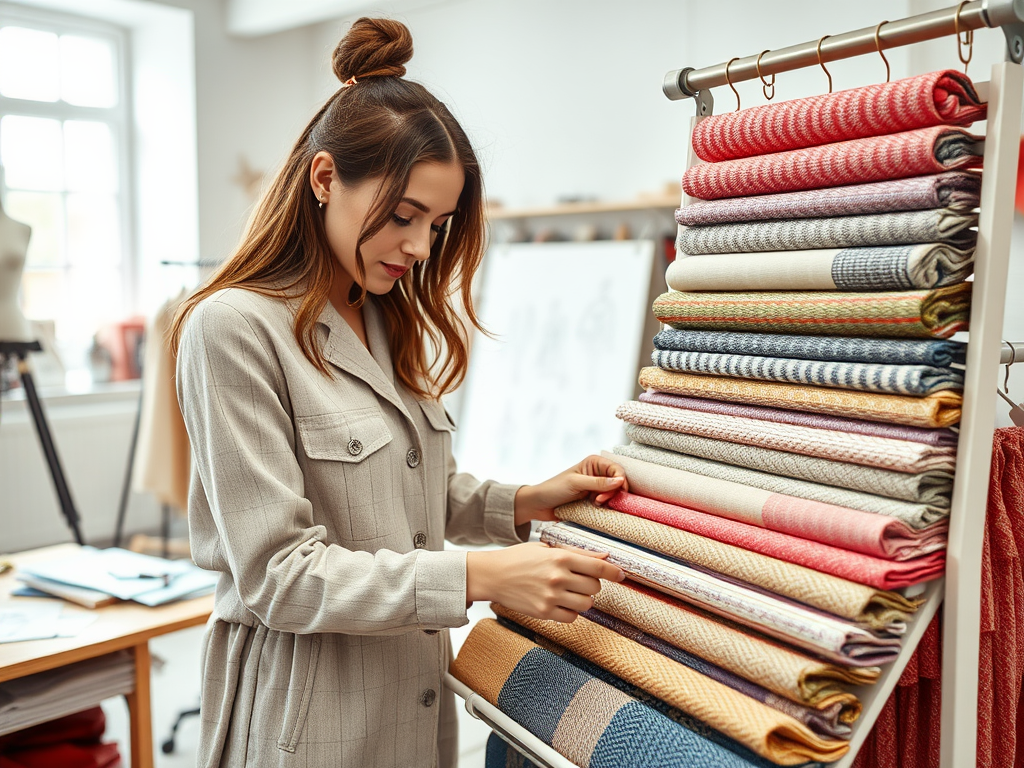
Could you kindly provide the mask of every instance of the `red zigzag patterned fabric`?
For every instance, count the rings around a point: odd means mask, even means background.
[[[741,159],[695,165],[686,171],[682,181],[685,194],[704,200],[831,187],[931,174],[954,169],[981,166],[983,147],[979,138],[962,129],[939,126],[884,136],[859,139]]]
[[[766,105],[702,119],[695,127],[692,136],[694,152],[703,160],[713,162],[773,153],[855,139],[896,133],[939,125],[964,126],[986,118],[986,105],[981,103],[972,83],[966,75],[952,69],[813,97]]]

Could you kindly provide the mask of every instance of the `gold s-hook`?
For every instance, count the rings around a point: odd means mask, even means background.
[[[734,57],[726,64],[725,71],[726,79],[729,86],[735,95],[737,103],[736,111],[740,111],[741,105],[739,93],[731,81],[730,72],[730,65],[740,57]]]
[[[886,70],[886,83],[890,82],[890,65],[882,50],[880,35],[880,31],[881,27],[889,22],[886,20],[879,23],[875,29],[874,38],[876,49],[885,64]]]
[[[760,66],[760,61],[764,54],[770,52],[770,49],[766,49],[758,55],[755,65],[758,76],[762,83],[762,90],[766,100],[771,101],[775,94],[775,83],[776,77],[774,73],[770,75],[770,80],[766,80],[761,73]]]
[[[1016,352],[1014,346],[1009,342],[1004,341],[1005,344],[1010,347],[1011,353],[1010,360],[1005,366],[1005,375],[1003,389],[1006,394],[1009,394],[1008,385],[1011,366],[1015,363]]]
[[[963,0],[958,6],[954,18],[954,31],[957,39],[958,55],[960,60],[964,65],[964,73],[967,74],[967,69],[973,55],[973,44],[974,30],[965,30],[963,39],[961,41],[960,16],[963,8],[970,0]],[[963,51],[965,44],[967,47],[967,53],[965,58]]]
[[[826,75],[828,79],[828,86],[829,84],[828,92],[832,94],[832,79],[831,75],[825,66],[822,60],[821,51],[822,42],[826,39],[830,37],[830,35],[824,35],[819,40],[817,44],[816,51],[819,65]]]

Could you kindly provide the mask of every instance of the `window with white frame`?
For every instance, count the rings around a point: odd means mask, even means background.
[[[21,292],[23,312],[32,320],[53,320],[58,351],[70,376],[81,382],[95,331],[106,323],[124,318],[132,285],[130,179],[127,35],[116,26],[59,15],[13,12],[0,8],[0,169],[0,201],[8,215],[33,227]]]

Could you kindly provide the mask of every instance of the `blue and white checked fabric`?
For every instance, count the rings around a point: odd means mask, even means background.
[[[964,364],[967,344],[954,341],[792,335],[667,329],[658,333],[654,339],[655,349],[815,360],[946,367],[952,364]]]
[[[742,355],[656,350],[651,354],[654,365],[667,370],[749,379],[821,386],[872,392],[919,396],[924,396],[940,390],[961,390],[963,386],[963,373],[952,369],[926,366],[814,361],[796,359]]]

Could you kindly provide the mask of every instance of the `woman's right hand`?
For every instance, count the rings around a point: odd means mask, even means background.
[[[467,554],[467,601],[484,600],[492,601],[535,618],[570,623],[581,613],[592,608],[594,595],[600,591],[600,579],[622,581],[626,574],[618,567],[605,561],[608,553],[597,553],[575,548],[553,548],[538,541],[511,546],[500,550],[472,551]]]

